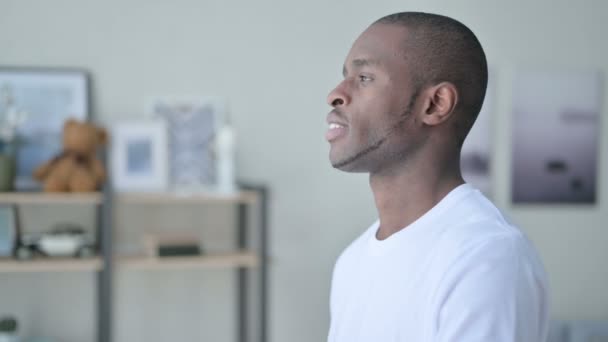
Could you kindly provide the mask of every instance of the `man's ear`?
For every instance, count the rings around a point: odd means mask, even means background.
[[[442,82],[426,90],[427,97],[424,114],[422,121],[429,126],[434,126],[445,122],[453,113],[457,103],[458,103],[458,93],[456,88],[452,83],[446,82]]]

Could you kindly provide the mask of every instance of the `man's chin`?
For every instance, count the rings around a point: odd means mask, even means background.
[[[344,172],[355,173],[361,173],[366,172],[368,171],[359,166],[356,160],[340,159],[334,159],[330,157],[330,162],[333,168],[337,169]]]

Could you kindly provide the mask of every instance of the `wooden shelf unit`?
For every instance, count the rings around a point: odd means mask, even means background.
[[[15,273],[50,272],[96,272],[102,270],[103,264],[101,257],[95,257],[93,258],[80,259],[72,258],[51,258],[27,260],[22,261],[11,259],[0,259],[0,273]]]
[[[233,205],[238,208],[235,232],[236,247],[233,252],[218,254],[204,254],[200,256],[178,257],[123,256],[114,255],[112,262],[106,266],[110,274],[123,271],[142,271],[159,272],[171,270],[199,270],[223,268],[233,268],[236,276],[236,299],[237,303],[236,332],[236,340],[240,342],[266,342],[268,338],[268,235],[268,189],[263,186],[251,186],[243,185],[243,190],[233,194],[203,193],[189,194],[170,192],[116,192],[109,198],[114,205],[159,205],[163,206],[186,205]],[[259,229],[259,246],[252,251],[249,245],[249,225],[252,223]],[[249,336],[252,319],[258,322],[254,323],[259,326],[256,336]],[[248,212],[253,209],[259,212],[254,222],[248,222]],[[251,314],[249,298],[258,298],[258,303]],[[259,286],[258,293],[249,293],[250,286],[256,282]],[[260,276],[252,276],[254,270]]]
[[[234,268],[237,276],[237,297],[238,305],[237,330],[237,341],[247,341],[248,321],[253,318],[258,320],[260,328],[253,342],[267,342],[267,280],[268,276],[267,215],[267,189],[262,186],[250,186],[236,194],[224,195],[214,193],[186,194],[168,192],[158,193],[114,193],[110,186],[106,185],[104,192],[82,193],[4,192],[0,192],[0,204],[13,206],[18,210],[19,205],[92,205],[96,207],[96,219],[99,232],[99,256],[86,259],[64,258],[37,259],[22,261],[11,259],[0,259],[0,273],[71,272],[97,272],[98,313],[97,342],[110,342],[112,337],[112,301],[113,273],[122,270],[140,270],[153,271]],[[113,207],[117,205],[148,205],[229,204],[238,206],[237,241],[238,246],[234,252],[187,257],[169,257],[157,258],[137,256],[117,256],[112,254],[112,227]],[[260,239],[259,251],[247,251],[247,212],[252,205],[259,211],[258,224]],[[251,283],[250,272],[254,269],[260,273],[258,280],[260,286],[259,299],[259,307],[254,317],[249,317],[247,289]]]

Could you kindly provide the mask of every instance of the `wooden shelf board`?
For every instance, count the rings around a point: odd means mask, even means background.
[[[247,267],[257,267],[259,264],[259,258],[255,253],[249,252],[242,252],[238,253],[214,254],[209,254],[198,256],[174,257],[153,257],[141,256],[117,257],[117,268],[122,269],[155,270],[172,270],[193,269],[216,268]]]
[[[11,259],[0,259],[0,273],[15,273],[38,272],[70,272],[99,271],[103,268],[103,263],[100,257],[96,257],[92,258],[81,259],[71,258],[55,258],[27,260],[22,261]]]
[[[126,203],[159,204],[184,203],[254,203],[258,200],[258,193],[251,191],[243,191],[231,195],[227,195],[212,193],[188,194],[169,192],[161,192],[157,193],[153,192],[149,193],[140,193],[132,192],[116,193],[117,200]]]
[[[100,192],[84,193],[55,193],[33,192],[0,192],[0,203],[3,204],[101,204],[103,197]]]

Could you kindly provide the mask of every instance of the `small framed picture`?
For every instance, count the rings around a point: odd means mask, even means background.
[[[168,150],[167,127],[165,120],[119,123],[112,128],[111,161],[112,179],[115,190],[120,192],[133,191],[153,192],[168,190]]]
[[[37,189],[41,186],[33,179],[32,174],[36,167],[54,157],[61,152],[63,125],[66,120],[70,118],[86,121],[89,115],[90,102],[89,97],[89,77],[87,72],[79,69],[63,68],[17,67],[0,67],[0,103],[0,113],[4,113],[9,106],[25,114],[25,120],[16,133],[20,139],[17,151],[17,158],[15,186],[17,190],[30,190]]]
[[[210,191],[214,190],[217,183],[216,166],[216,154],[214,150],[216,135],[225,115],[225,100],[218,97],[201,97],[197,98],[181,97],[160,98],[151,102],[151,113],[153,117],[165,119],[168,125],[169,153],[170,159],[169,182],[172,189],[179,192],[184,192]]]
[[[15,248],[17,239],[17,233],[15,209],[13,206],[7,205],[0,205],[0,258],[11,257]]]

